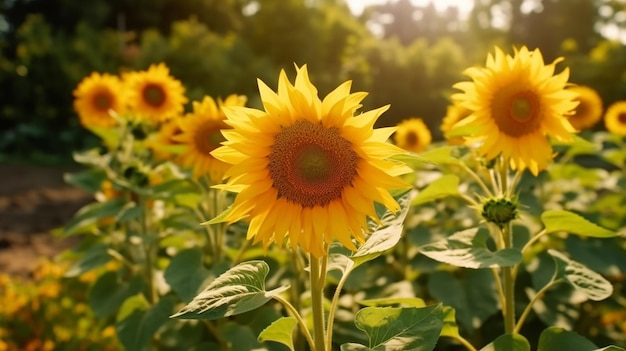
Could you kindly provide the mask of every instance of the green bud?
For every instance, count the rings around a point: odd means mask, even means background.
[[[489,222],[491,222],[501,227],[504,226],[517,217],[517,204],[509,199],[502,198],[498,199],[490,199],[483,203],[483,207],[481,215]]]

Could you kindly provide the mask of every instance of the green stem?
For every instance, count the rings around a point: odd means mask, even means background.
[[[280,295],[276,295],[272,297],[281,303],[287,310],[297,321],[301,331],[305,337],[311,349],[314,350],[315,348],[315,344],[313,339],[307,327],[306,323],[295,307]]]
[[[544,229],[543,229],[529,240],[524,246],[521,250],[522,255],[536,242],[548,232]],[[518,271],[520,265],[515,265],[513,269],[513,278],[515,279],[517,276]]]
[[[530,301],[523,312],[518,321],[514,329],[514,333],[519,333],[526,319],[532,310],[532,308],[536,301],[538,301],[551,287],[563,282],[565,280],[559,279],[551,282],[545,286],[539,291],[535,295]]]
[[[506,267],[502,267],[505,304],[503,313],[505,328],[505,332],[509,334],[513,333],[515,328],[515,305],[514,284],[515,282],[513,274],[513,267],[510,266]],[[512,248],[512,238],[511,225],[510,223],[501,229],[504,240],[505,248]]]
[[[461,336],[459,335],[455,336],[457,337],[453,337],[469,350],[472,351],[477,351],[477,349],[467,340]]]
[[[151,238],[148,238],[148,212],[147,199],[143,196],[139,196],[139,202],[143,208],[142,208],[140,220],[142,242],[145,256],[145,263],[144,272],[148,290],[148,294],[147,299],[150,304],[155,304],[158,300],[158,295],[154,279],[154,266],[156,260],[154,256],[156,255],[154,243],[153,243]]]
[[[492,268],[491,270],[493,274],[497,289],[499,299],[501,306],[505,306],[505,300],[506,302],[505,295],[503,289],[502,281],[501,281],[498,268]]]
[[[334,316],[338,307],[338,302],[340,295],[342,289],[352,269],[347,269],[343,274],[343,275],[338,283],[333,296],[330,307],[328,319],[328,325],[326,331],[327,335],[326,336],[326,350],[332,350],[332,339],[334,320]]]
[[[471,169],[466,165],[462,162],[461,161],[460,165],[477,183],[482,189],[488,197],[493,197],[492,193],[481,178]]]
[[[325,344],[325,336],[323,294],[326,272],[321,269],[326,266],[327,256],[324,256],[320,259],[316,258],[310,253],[310,273],[312,308],[314,331],[314,347],[313,351],[326,351]]]

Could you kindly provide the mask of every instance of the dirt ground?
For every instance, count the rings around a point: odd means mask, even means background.
[[[77,171],[79,168],[65,167],[50,167],[12,164],[0,164],[0,273],[8,273],[14,275],[28,276],[35,266],[40,258],[53,256],[62,250],[72,247],[76,242],[76,238],[62,240],[51,235],[50,231],[63,225],[69,220],[80,207],[92,201],[91,195],[64,182],[63,173]]]

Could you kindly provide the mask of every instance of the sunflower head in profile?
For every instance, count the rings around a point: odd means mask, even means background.
[[[386,142],[396,128],[373,129],[373,124],[389,106],[354,115],[366,93],[350,93],[351,82],[344,82],[320,101],[315,86],[310,82],[306,66],[296,67],[297,73],[294,84],[289,81],[284,71],[281,71],[276,93],[259,80],[259,88],[264,110],[241,107],[226,108],[227,124],[233,128],[222,131],[227,141],[212,153],[217,158],[231,165],[225,176],[228,180],[221,188],[238,193],[225,221],[232,222],[245,218],[249,220],[248,238],[262,243],[265,248],[274,242],[281,246],[286,240],[294,250],[298,247],[317,258],[327,254],[328,244],[336,240],[352,251],[356,249],[352,237],[363,244],[368,227],[367,218],[377,218],[374,202],[378,202],[393,211],[399,211],[399,205],[389,193],[389,189],[410,187],[397,175],[411,172],[410,167],[388,160],[391,156],[402,153],[401,149]]]
[[[178,156],[177,161],[184,167],[193,169],[193,176],[197,178],[206,173],[214,184],[220,183],[229,164],[215,158],[210,153],[215,149],[225,140],[221,130],[230,128],[224,121],[226,117],[222,107],[244,106],[247,100],[245,96],[232,94],[224,100],[220,99],[216,102],[211,96],[205,96],[201,102],[193,102],[193,111],[180,121],[181,133],[173,139],[179,143],[186,146],[185,151]]]
[[[415,152],[421,152],[431,143],[432,139],[431,133],[427,126],[421,118],[413,117],[414,118],[409,118],[402,121],[397,125],[397,129],[394,135],[395,144],[399,147],[405,150]]]
[[[569,77],[568,68],[555,75],[555,66],[560,60],[545,65],[541,52],[537,49],[530,51],[525,47],[521,47],[513,56],[505,54],[501,49],[496,47],[494,55],[488,55],[485,67],[472,67],[463,72],[474,81],[456,83],[454,87],[464,92],[453,95],[453,99],[473,113],[456,125],[467,127],[471,132],[466,138],[466,143],[471,144],[482,142],[478,152],[490,161],[499,155],[514,169],[529,169],[535,176],[546,167],[553,157],[552,148],[547,136],[562,142],[571,142],[574,129],[567,119],[578,103],[576,93],[565,88]]]
[[[122,88],[122,83],[118,77],[106,73],[102,74],[95,72],[90,75],[81,81],[73,92],[74,98],[73,106],[79,116],[81,124],[86,127],[111,127],[115,125],[117,121],[111,116],[112,111],[116,113],[122,113],[125,106],[126,97]]]
[[[130,109],[138,118],[147,120],[156,123],[165,121],[183,113],[184,107],[188,100],[185,95],[185,89],[181,82],[170,75],[169,68],[163,63],[152,65],[145,71],[128,72],[124,76],[124,81],[126,85],[129,96],[128,104]]]
[[[617,135],[626,135],[626,100],[625,100],[615,102],[608,107],[605,114],[604,119],[606,129],[610,132]]]
[[[460,145],[464,143],[464,137],[449,136],[450,132],[454,129],[454,125],[458,122],[466,118],[471,114],[470,110],[458,104],[450,104],[446,110],[446,114],[442,120],[441,124],[440,129],[444,137],[449,144],[456,145]]]
[[[579,85],[568,87],[568,90],[573,91],[579,95],[576,99],[579,103],[575,109],[574,113],[568,117],[570,122],[575,129],[580,131],[580,130],[592,128],[602,117],[603,107],[602,100],[598,93],[593,89],[587,86]]]

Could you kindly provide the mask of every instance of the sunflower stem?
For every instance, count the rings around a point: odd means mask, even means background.
[[[505,302],[503,313],[505,328],[505,333],[510,334],[515,332],[515,305],[514,284],[515,280],[513,272],[514,272],[514,268],[510,266],[502,267]],[[510,223],[502,227],[502,231],[505,249],[512,248],[512,236],[511,225]]]
[[[532,310],[533,305],[552,287],[563,282],[563,279],[559,279],[551,282],[545,286],[539,291],[535,295],[530,301],[523,312],[515,327],[514,332],[519,333],[526,319]]]
[[[313,351],[326,351],[325,340],[326,342],[325,333],[324,310],[323,304],[324,300],[323,294],[326,272],[321,269],[326,266],[327,255],[325,255],[321,258],[317,258],[310,254],[309,253],[310,269],[311,297],[314,331],[314,340],[315,346]]]

